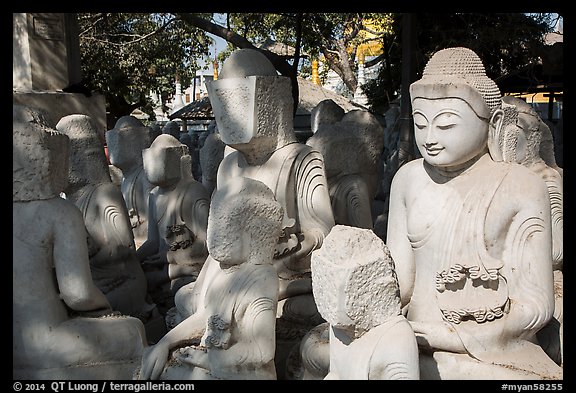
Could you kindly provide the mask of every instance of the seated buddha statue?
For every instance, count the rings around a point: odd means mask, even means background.
[[[195,281],[207,257],[206,238],[206,230],[210,197],[204,186],[193,178],[191,171],[191,157],[188,153],[188,148],[171,135],[164,133],[155,139],[151,146],[143,151],[144,170],[148,179],[155,187],[151,192],[149,198],[149,222],[147,239],[137,251],[138,257],[145,265],[150,285],[154,287],[169,283],[172,296],[182,287]]]
[[[13,379],[69,380],[74,379],[97,380],[131,379],[138,367],[147,339],[143,322],[134,317],[115,312],[106,296],[92,280],[86,229],[82,213],[72,201],[60,197],[68,182],[70,139],[47,123],[43,113],[29,107],[14,105],[13,114],[13,305],[12,310],[13,330]]]
[[[293,114],[293,103],[290,78],[279,75],[273,65],[261,52],[251,49],[241,49],[233,52],[224,63],[218,80],[208,84],[207,88],[221,139],[227,146],[218,169],[216,190],[240,177],[246,177],[261,181],[273,191],[277,201],[281,203],[284,210],[283,230],[277,242],[274,263],[279,277],[277,356],[279,378],[283,377],[284,364],[291,350],[298,347],[304,332],[322,321],[314,302],[311,283],[310,260],[312,251],[321,247],[324,238],[334,225],[334,221],[322,154],[311,147],[298,142],[294,131]]]
[[[281,205],[275,200],[273,192],[264,184],[252,179],[240,177],[216,190],[211,200],[207,240],[209,255],[189,295],[190,314],[166,334],[158,343],[147,350],[143,358],[139,378],[173,380],[197,379],[226,380],[263,379],[276,380],[275,355],[276,315],[279,283],[276,270],[272,264],[276,241],[281,231],[283,212]]]
[[[119,118],[113,128],[109,130],[105,134],[110,162],[114,166],[120,169],[122,176],[121,189],[128,212],[134,236],[136,249],[146,240],[148,220],[148,196],[154,186],[148,181],[143,168],[142,150],[149,147],[152,142],[152,130],[135,117],[128,115]]]
[[[149,299],[147,292],[147,282],[141,265],[136,256],[134,238],[126,205],[120,189],[112,182],[103,147],[94,122],[90,116],[79,114],[63,116],[56,125],[56,129],[69,137],[71,143],[69,163],[68,184],[65,190],[66,199],[74,203],[82,213],[87,232],[87,238],[92,276],[96,284],[107,297],[113,309],[125,314],[139,317],[146,325],[151,339],[163,333],[162,322],[155,303]]]
[[[501,94],[496,84],[487,76],[482,62],[476,53],[468,48],[457,47],[439,50],[429,59],[421,78],[410,86],[415,141],[422,157],[406,163],[397,171],[392,182],[386,242],[396,266],[402,305],[418,341],[421,379],[562,379],[562,368],[549,358],[538,342],[537,334],[554,316],[554,284],[552,260],[552,230],[549,193],[540,176],[524,166],[498,160],[498,139],[504,119]]]

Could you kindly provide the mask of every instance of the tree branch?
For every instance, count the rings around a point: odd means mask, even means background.
[[[89,19],[93,19],[93,20],[87,28],[83,31],[79,33],[80,38],[81,37],[88,33],[89,31],[94,29],[97,24],[106,17],[106,13],[100,13],[95,16],[95,17]]]
[[[295,26],[296,33],[296,37],[295,50],[294,59],[292,67],[293,67],[293,72],[297,74],[300,56],[300,49],[302,37],[302,26],[303,16],[302,12],[297,14],[296,23],[296,28]]]
[[[289,63],[285,61],[282,57],[270,51],[258,48],[245,38],[224,27],[190,13],[176,13],[175,15],[183,21],[188,24],[224,39],[239,48],[247,48],[256,50],[264,54],[281,74],[290,78],[292,83],[292,94],[294,102],[294,114],[296,111],[299,100],[299,92],[297,79],[297,75],[292,68]]]
[[[385,59],[386,56],[384,52],[382,53],[373,59],[370,60],[365,62],[364,66],[367,68],[374,66],[381,62],[381,61]]]
[[[159,27],[155,30],[147,34],[142,36],[138,36],[138,38],[131,40],[133,41],[119,43],[113,42],[107,39],[105,40],[100,40],[95,37],[82,37],[85,39],[93,39],[93,40],[120,47],[131,45],[142,41],[147,39],[152,36],[157,34],[166,29],[168,25],[177,20],[176,18],[172,18]],[[107,33],[106,36],[109,37],[134,37],[137,35],[129,34],[121,34]],[[86,29],[79,35],[82,36],[85,34],[95,26],[102,18],[98,18],[88,29]],[[100,14],[104,17],[106,15]]]

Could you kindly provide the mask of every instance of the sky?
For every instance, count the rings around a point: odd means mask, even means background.
[[[216,55],[224,50],[227,46],[227,42],[223,39],[210,33],[206,34],[214,40],[214,45],[210,49],[210,56],[213,60]],[[222,26],[225,26],[225,14],[214,14],[214,22]],[[210,63],[209,68],[210,72],[214,71]],[[201,62],[202,65],[206,63]]]

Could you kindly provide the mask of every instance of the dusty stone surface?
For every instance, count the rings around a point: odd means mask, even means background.
[[[329,325],[320,325],[329,330],[329,362],[322,361],[322,344],[326,342],[322,333],[308,336],[313,340],[301,346],[303,361],[311,377],[330,379],[419,379],[418,348],[415,335],[408,321],[401,313],[399,289],[394,267],[388,248],[371,230],[341,225],[336,225],[326,238],[322,248],[313,252],[312,260],[313,289],[318,309]],[[330,370],[321,370],[328,364]]]

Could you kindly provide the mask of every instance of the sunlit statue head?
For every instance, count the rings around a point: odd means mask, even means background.
[[[144,169],[149,181],[153,184],[163,188],[176,185],[181,179],[187,175],[191,176],[191,158],[188,152],[188,147],[169,134],[162,134],[156,138],[150,147],[142,151]]]
[[[236,265],[247,261],[256,264],[272,264],[276,242],[281,233],[281,224],[283,216],[283,208],[275,199],[273,192],[265,185],[257,180],[241,177],[219,189],[213,195],[211,204],[207,230],[207,247],[212,258],[225,265]]]
[[[370,230],[338,225],[332,229],[322,248],[313,251],[312,262],[313,288],[317,306],[323,318],[333,326],[350,331],[352,336],[359,336],[390,319],[401,314],[398,284],[392,261],[387,246]]]
[[[416,144],[424,160],[433,166],[443,168],[453,168],[467,163],[483,154],[489,147],[489,127],[500,128],[503,115],[500,91],[494,81],[487,76],[482,62],[475,52],[467,48],[458,47],[441,50],[435,53],[425,67],[422,78],[409,86],[412,102]]]
[[[249,150],[256,144],[261,151],[273,151],[289,142],[296,141],[293,132],[293,100],[291,92],[291,80],[287,77],[278,75],[277,71],[265,55],[255,49],[243,49],[233,52],[224,63],[219,79],[207,84],[210,99],[222,141],[240,151]]]

